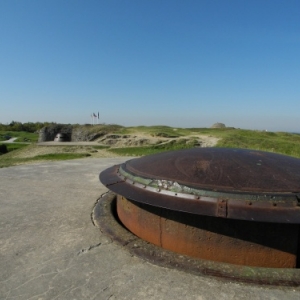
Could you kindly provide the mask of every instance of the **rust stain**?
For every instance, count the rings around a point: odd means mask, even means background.
[[[276,226],[273,228],[262,223],[231,220],[225,220],[212,217],[197,217],[162,209],[158,212],[155,207],[144,205],[130,201],[121,196],[118,196],[117,205],[117,210],[118,216],[123,224],[133,233],[144,240],[156,245],[172,251],[178,253],[202,259],[230,263],[232,264],[274,268],[295,268],[297,257],[297,246],[298,226],[294,225]],[[274,236],[278,241],[278,236],[282,236],[282,241],[274,242]],[[285,243],[281,247],[280,243]],[[189,220],[189,224],[185,223]]]

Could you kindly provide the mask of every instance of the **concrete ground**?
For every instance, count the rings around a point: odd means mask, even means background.
[[[196,299],[200,300],[213,299],[279,299],[300,299],[300,288],[286,288],[259,286],[230,282],[202,276],[197,276],[187,273],[150,264],[138,257],[133,256],[119,245],[114,243],[94,226],[91,220],[91,214],[95,201],[107,190],[99,181],[98,176],[100,172],[108,167],[128,159],[129,158],[90,158],[60,162],[39,163],[0,169],[0,299],[30,299],[34,300],[49,299],[170,299]]]

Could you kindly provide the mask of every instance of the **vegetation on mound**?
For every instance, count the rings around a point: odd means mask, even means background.
[[[114,124],[107,124],[109,125],[104,124],[100,124],[94,125],[87,124],[85,125],[73,125],[73,129],[78,129],[78,128],[84,132],[90,133],[96,133],[99,135],[105,135],[105,134],[121,132],[124,128],[125,129],[123,126]]]
[[[174,128],[167,126],[149,126],[125,127],[118,125],[106,125],[100,124],[95,126],[87,125],[80,126],[82,130],[94,133],[100,133],[101,136],[112,134],[121,135],[148,137],[159,138],[156,144],[136,147],[125,147],[115,148],[99,144],[99,146],[80,146],[80,151],[75,147],[64,145],[62,153],[55,153],[55,146],[52,154],[39,155],[29,158],[20,158],[24,147],[24,151],[28,151],[29,147],[38,147],[33,144],[29,145],[24,143],[9,143],[5,144],[8,152],[0,156],[0,167],[9,166],[33,161],[46,160],[59,160],[80,158],[89,156],[100,149],[104,149],[118,155],[139,156],[153,154],[164,151],[168,151],[191,148],[199,146],[199,139],[204,136],[209,137],[220,138],[216,147],[241,148],[260,150],[284,154],[300,158],[300,135],[283,132],[273,132],[246,130],[230,128]],[[0,138],[5,136],[18,137],[17,141],[22,142],[29,139],[32,143],[37,141],[38,135],[34,133],[23,132],[1,131]],[[74,125],[75,127],[80,125]]]
[[[183,137],[189,135],[206,135],[221,138],[215,147],[237,148],[241,148],[274,152],[300,158],[300,135],[283,132],[275,132],[257,131],[228,128],[189,128],[185,129],[179,127],[176,131],[179,137]],[[190,140],[188,144],[184,139],[181,138],[172,142],[161,145],[139,147],[113,148],[109,150],[119,155],[138,156],[152,154],[164,151],[183,149],[190,148],[197,146],[197,142],[194,140]],[[153,133],[154,132],[165,132],[167,136],[172,128],[159,126],[155,127],[140,127],[139,129]]]
[[[165,151],[179,150],[184,149],[194,148],[197,145],[198,141],[196,140],[192,140],[181,138],[183,139],[173,140],[167,143],[163,143],[155,145],[140,147],[131,147],[113,148],[109,149],[109,151],[119,155],[132,156],[140,156],[153,154]]]
[[[266,132],[246,130],[235,130],[234,133],[229,134],[219,141],[217,145],[219,147],[237,148],[241,148],[259,150],[278,153],[292,156],[296,157],[300,157],[300,135],[283,132]]]
[[[212,128],[214,129],[208,128],[175,128],[167,126],[139,126],[135,127],[124,127],[119,131],[115,133],[122,134],[139,134],[137,133],[149,135],[155,137],[162,137],[173,138],[184,137],[190,135],[211,135],[217,137],[222,137],[235,130],[234,128]]]

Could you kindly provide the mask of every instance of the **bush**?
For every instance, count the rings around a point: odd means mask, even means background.
[[[6,145],[2,144],[0,146],[0,155],[3,154],[7,153],[8,151]]]

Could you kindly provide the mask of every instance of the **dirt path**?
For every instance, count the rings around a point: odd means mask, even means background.
[[[9,140],[1,141],[1,143],[12,143],[19,138],[10,138]]]
[[[86,145],[82,146],[72,146],[74,147],[66,146],[54,146],[56,145],[48,146],[41,146],[33,145],[19,151],[14,151],[13,156],[15,158],[29,158],[34,157],[40,155],[44,155],[58,153],[88,153],[93,157],[97,158],[98,157],[115,157],[119,156],[115,154],[104,149],[95,149]]]

